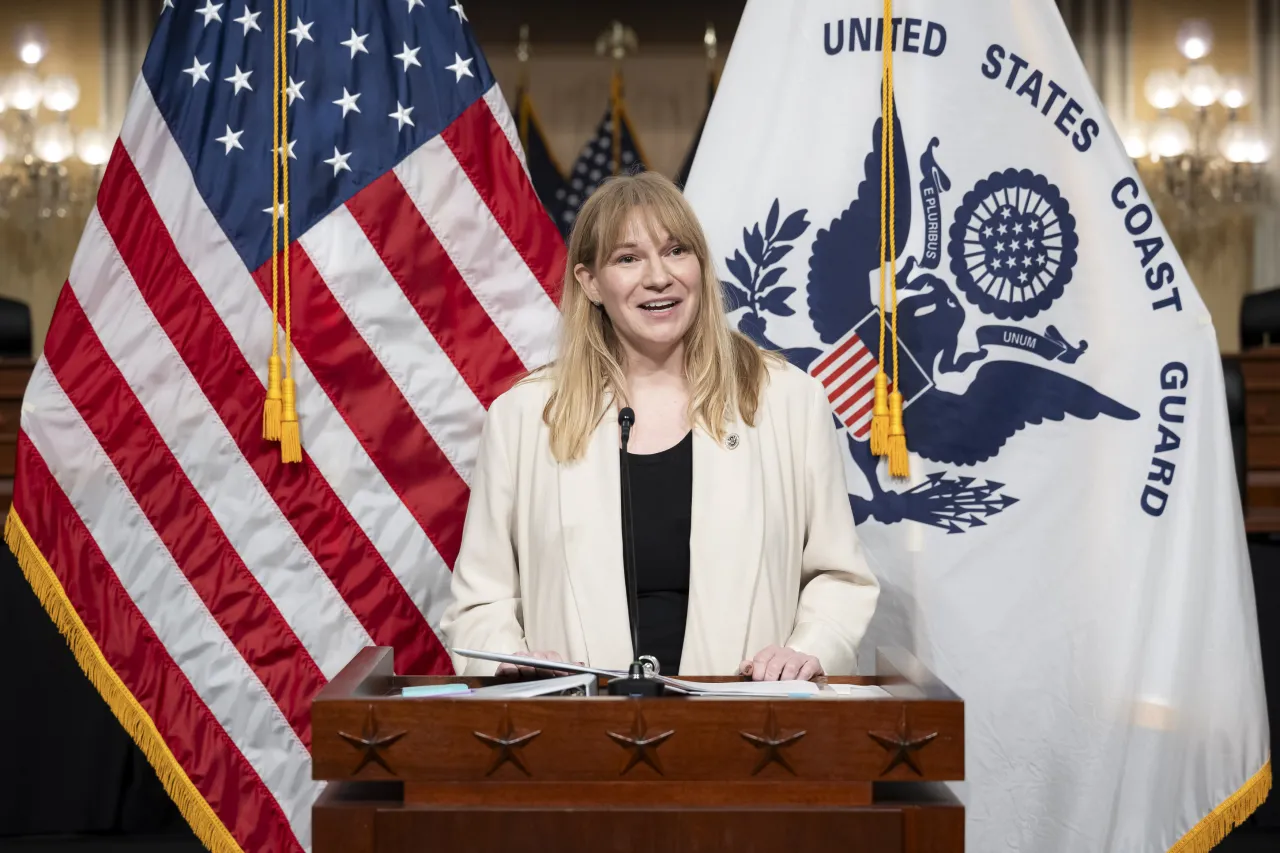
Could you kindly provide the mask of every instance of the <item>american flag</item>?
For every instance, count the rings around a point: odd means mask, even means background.
[[[147,755],[200,837],[214,851],[282,851],[310,849],[310,808],[320,786],[310,778],[309,699],[364,646],[393,646],[400,672],[447,672],[449,664],[436,632],[447,599],[484,412],[512,377],[545,361],[559,317],[556,301],[565,247],[526,176],[514,123],[459,3],[451,0],[292,0],[287,17],[291,195],[291,314],[303,462],[283,465],[279,445],[262,439],[262,415],[273,326],[271,304],[274,13],[271,0],[165,0],[153,42],[24,400],[14,505],[5,533],[30,580],[95,684]]]
[[[558,224],[561,220],[567,195],[567,182],[544,133],[528,89],[523,87],[516,95],[516,119],[526,163],[534,188],[551,218]],[[567,236],[568,231],[561,231]]]
[[[865,441],[869,437],[874,405],[874,380],[878,371],[879,313],[876,308],[815,358],[809,368],[809,373],[823,384],[835,415],[857,441]],[[899,380],[904,398],[904,406],[908,406],[932,385],[910,352],[904,347],[899,349]],[[885,367],[889,379],[888,390],[893,391],[893,352],[889,345],[891,338],[886,342]]]
[[[584,145],[566,182],[568,186],[556,191],[555,199],[562,204],[556,212],[558,218],[557,225],[567,239],[582,205],[611,175],[645,170],[646,165],[625,107],[621,92],[621,79],[615,75],[610,103],[599,123],[593,137]]]

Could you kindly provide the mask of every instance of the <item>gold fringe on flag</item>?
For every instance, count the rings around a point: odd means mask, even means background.
[[[58,578],[34,542],[16,510],[10,508],[4,527],[5,542],[16,557],[21,570],[43,607],[66,640],[79,666],[106,702],[111,711],[151,764],[164,788],[201,842],[213,853],[243,853],[242,849],[187,775],[149,715],[114,671],[72,604]]]
[[[1245,820],[1267,799],[1272,783],[1271,765],[1269,759],[1245,784],[1201,820],[1169,849],[1169,853],[1207,853],[1223,841],[1228,834]]]

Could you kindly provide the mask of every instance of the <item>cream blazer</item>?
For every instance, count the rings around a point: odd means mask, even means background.
[[[720,443],[698,428],[694,429],[689,601],[680,672],[698,675],[735,674],[741,662],[770,644],[786,645],[817,657],[828,674],[853,674],[857,647],[873,614],[879,590],[855,533],[836,430],[824,390],[818,382],[791,365],[772,366],[754,427],[732,422]],[[592,436],[583,459],[560,465],[550,453],[549,430],[541,418],[551,382],[536,378],[518,385],[493,402],[483,431],[461,546],[451,581],[453,597],[441,623],[448,647],[511,653],[547,649],[592,666],[625,670],[633,659],[622,555],[618,422],[612,406]],[[464,675],[491,675],[494,663],[453,656],[455,670]]]

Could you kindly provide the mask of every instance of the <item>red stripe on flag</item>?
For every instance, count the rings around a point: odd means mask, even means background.
[[[47,337],[45,356],[57,380],[103,448],[149,522],[216,621],[261,682],[305,746],[310,742],[309,700],[327,681],[270,597],[243,562],[125,380],[102,345],[70,286],[63,289]]]
[[[14,504],[34,543],[59,579],[65,593],[106,660],[153,723],[189,779],[244,850],[302,851],[281,809],[250,764],[217,721],[135,605],[25,432],[19,434]]]
[[[877,366],[874,358],[870,358],[845,381],[830,393],[830,397],[833,401],[841,396],[863,378]]]
[[[415,518],[450,568],[458,554],[469,489],[342,309],[302,247],[296,243],[291,246],[293,344],[369,456]],[[254,275],[265,300],[271,301],[271,265],[269,260]]]
[[[447,653],[398,579],[305,452],[302,465],[282,465],[278,445],[262,439],[262,413],[266,391],[177,250],[127,152],[118,146],[102,183],[100,213],[143,296],[239,448],[289,522],[376,644],[394,647],[397,667],[401,673],[451,672]]]
[[[428,330],[486,409],[526,368],[482,306],[442,247],[394,172],[387,172],[348,201],[348,208]]]
[[[856,335],[852,335],[847,340],[834,350],[823,358],[818,364],[810,368],[810,375],[817,376],[826,371],[835,361],[841,357],[852,347],[861,343],[860,338]]]
[[[554,302],[558,304],[566,260],[566,251],[563,239],[538,198],[521,162],[484,98],[476,101],[442,132],[442,137],[481,196],[511,243]]]
[[[861,407],[847,417],[843,415],[839,415],[846,424],[846,426],[850,426],[855,423],[873,409],[874,405],[874,396],[869,397],[855,398],[849,402],[855,402],[859,399],[866,400]]]

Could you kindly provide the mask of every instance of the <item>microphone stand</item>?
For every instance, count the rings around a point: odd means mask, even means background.
[[[635,421],[635,413],[629,406],[619,411],[619,422],[621,429],[621,483],[623,508],[622,523],[624,570],[627,587],[633,648],[633,654],[637,656],[630,665],[627,676],[612,679],[607,683],[608,695],[638,697],[652,697],[664,695],[664,685],[652,676],[657,664],[650,656],[639,657],[638,630],[638,585],[635,564],[631,485],[629,472],[628,447],[630,431]],[[652,666],[646,666],[645,660],[654,661]]]

